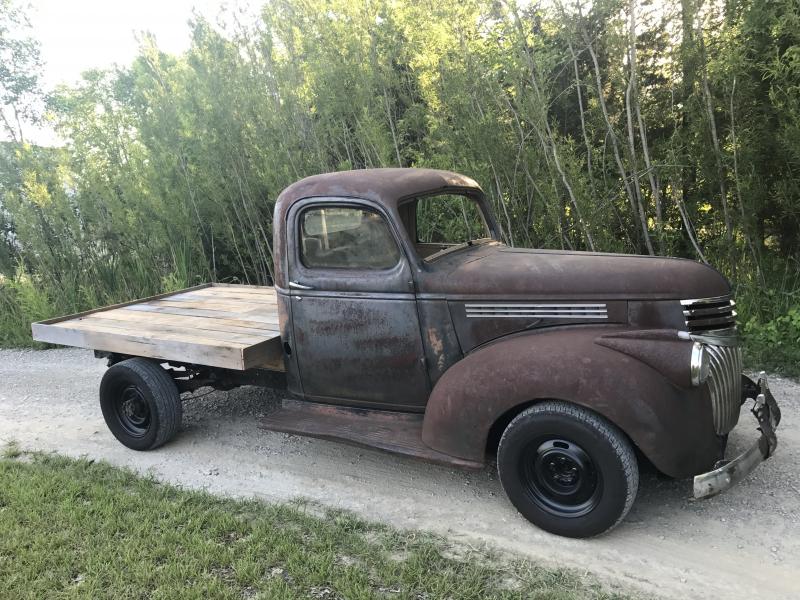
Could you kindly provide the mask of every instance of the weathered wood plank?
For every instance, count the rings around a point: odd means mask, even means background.
[[[233,287],[226,286],[222,287],[217,284],[213,284],[201,290],[189,290],[193,293],[202,293],[206,295],[243,295],[261,297],[268,297],[273,296],[277,293],[274,288],[252,288],[247,286]]]
[[[277,337],[243,349],[243,360],[245,369],[254,368],[263,368],[280,371],[285,371],[285,367],[283,357],[283,346],[281,338]]]
[[[241,370],[245,369],[241,348],[214,346],[167,339],[152,340],[136,336],[117,333],[111,334],[105,332],[87,331],[36,323],[33,325],[34,339],[51,343],[152,358]]]
[[[139,334],[144,337],[155,339],[170,337],[177,339],[183,339],[201,341],[209,343],[218,343],[222,345],[240,345],[244,347],[257,344],[274,335],[264,334],[257,335],[231,332],[209,331],[186,327],[177,327],[169,324],[122,321],[102,318],[94,315],[74,321],[55,325],[65,327],[75,327],[83,330],[96,329],[101,331],[114,330],[134,335]]]
[[[76,346],[116,353],[241,370],[256,367],[284,371],[283,352],[275,290],[270,287],[246,286],[231,284],[206,284],[186,289],[32,324],[34,339],[56,344]]]
[[[246,284],[214,283],[210,285],[216,288],[226,288],[233,289],[255,293],[257,289],[258,290],[275,291],[275,288],[271,286],[261,286]]]
[[[263,337],[272,335],[279,330],[279,325],[270,323],[260,323],[246,320],[211,318],[196,316],[178,315],[150,312],[145,317],[138,311],[115,310],[91,315],[87,318],[99,318],[120,321],[129,321],[135,324],[141,323],[144,318],[149,323],[163,323],[168,325],[190,329],[197,329],[222,332],[232,332],[251,333]]]
[[[169,299],[148,302],[143,304],[153,306],[208,310],[225,310],[243,314],[247,313],[260,312],[267,314],[274,313],[277,309],[274,304],[269,307],[242,301],[237,301],[233,300],[228,302],[218,301],[193,300],[175,301]]]
[[[263,297],[247,295],[240,295],[232,296],[216,294],[206,294],[189,293],[185,294],[180,294],[168,297],[169,301],[194,302],[218,302],[225,303],[234,302],[245,303],[260,306],[273,307],[276,303],[276,296],[270,296]]]
[[[55,318],[39,322],[41,324],[47,325],[56,323],[62,321],[69,320],[91,314],[114,309],[121,308],[140,303],[163,298],[182,292],[204,289],[209,287],[213,284],[206,283],[176,292],[170,292],[149,297],[90,310],[70,315]]]
[[[183,308],[156,306],[145,304],[125,306],[122,310],[138,311],[145,312],[157,312],[167,314],[171,314],[193,316],[201,316],[211,318],[244,318],[250,321],[278,324],[278,316],[267,316],[249,313],[245,316],[241,313],[233,311],[213,310],[207,310]]]

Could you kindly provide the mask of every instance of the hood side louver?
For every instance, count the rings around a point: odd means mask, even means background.
[[[598,319],[607,320],[607,304],[532,304],[465,303],[466,317],[471,318],[526,318],[559,319]]]

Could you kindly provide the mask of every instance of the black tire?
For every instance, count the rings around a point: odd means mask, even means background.
[[[544,530],[558,535],[577,538],[596,536],[613,528],[626,516],[634,501],[638,487],[639,474],[635,453],[624,433],[601,416],[581,407],[558,401],[547,401],[530,407],[513,419],[504,432],[499,444],[497,459],[499,478],[511,502],[525,518]]]
[[[115,364],[106,371],[100,384],[100,403],[105,422],[115,437],[128,448],[141,451],[157,448],[172,439],[179,432],[182,416],[182,406],[179,392],[174,381],[157,362],[142,358],[133,358]]]

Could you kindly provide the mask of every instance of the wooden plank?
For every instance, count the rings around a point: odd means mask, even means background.
[[[224,310],[244,314],[248,314],[254,312],[261,312],[265,314],[275,313],[278,308],[274,306],[269,308],[255,304],[247,303],[243,301],[231,301],[227,302],[219,301],[192,301],[188,300],[180,301],[174,301],[165,299],[142,303],[151,306],[155,306],[194,309],[207,310]]]
[[[134,300],[78,313],[42,321],[37,323],[48,325],[77,318],[99,312],[125,307],[136,304],[168,297],[178,293],[209,288],[212,284],[207,283],[178,291],[165,293],[141,299]]]
[[[272,370],[284,372],[285,368],[283,357],[283,345],[279,336],[249,347],[243,350],[243,363],[245,369],[256,368],[264,368]]]
[[[199,340],[210,343],[214,340],[218,340],[220,345],[235,344],[240,344],[245,347],[257,344],[278,334],[277,332],[267,333],[261,332],[257,335],[238,332],[227,332],[204,330],[188,327],[180,327],[173,324],[124,321],[109,319],[93,315],[79,320],[58,324],[54,326],[75,327],[81,329],[116,330],[133,335],[139,334],[154,339],[166,338],[170,336],[176,336],[176,339]]]
[[[148,312],[192,316],[201,316],[211,318],[224,318],[233,319],[246,318],[246,320],[262,323],[280,324],[277,316],[268,315],[248,314],[244,317],[242,313],[233,311],[213,310],[202,310],[198,309],[155,306],[144,304],[125,306],[122,310]]]
[[[214,283],[209,285],[215,288],[227,288],[243,290],[251,291],[256,290],[270,290],[274,291],[275,288],[272,286],[262,286],[247,284]]]
[[[249,304],[264,307],[275,307],[277,302],[275,297],[261,298],[254,296],[241,295],[237,296],[225,296],[214,294],[207,294],[203,295],[195,293],[189,293],[185,294],[180,294],[167,298],[173,302],[177,301],[186,302],[207,302],[236,303]]]
[[[251,289],[246,287],[238,288],[212,286],[199,291],[197,292],[202,293],[205,295],[224,295],[247,296],[253,296],[265,298],[273,297],[277,294],[274,288],[259,288]]]
[[[283,353],[275,288],[263,286],[247,286],[228,284],[205,284],[195,287],[32,324],[34,339],[51,343],[89,348],[103,351],[241,370],[256,367],[284,371]]]
[[[198,329],[222,332],[232,332],[250,333],[264,337],[270,335],[279,330],[279,325],[269,323],[259,323],[245,320],[209,318],[205,317],[180,315],[173,315],[151,312],[143,314],[137,311],[115,310],[89,316],[88,318],[100,318],[121,321],[159,323],[191,329]]]
[[[178,331],[148,331],[143,328],[138,331],[127,327],[121,327],[117,325],[109,325],[81,320],[56,324],[51,327],[84,331],[93,331],[111,334],[129,335],[156,343],[160,340],[185,341],[193,343],[199,343],[215,347],[229,347],[242,349],[259,342],[264,338],[245,341],[231,339],[227,341],[214,337],[209,337],[184,330]]]
[[[39,323],[33,323],[34,339],[51,343],[144,357],[205,365],[215,367],[245,370],[241,348],[213,346],[183,341],[165,340],[156,341],[144,339],[140,336],[135,336],[92,331],[83,331]]]
[[[147,320],[132,320],[125,318],[119,319],[115,313],[101,313],[101,315],[83,318],[76,322],[109,326],[134,332],[139,331],[157,336],[159,332],[166,332],[171,333],[182,332],[186,335],[214,339],[239,341],[250,344],[258,343],[266,339],[270,339],[279,334],[279,327],[270,324],[269,329],[259,328],[240,328],[229,326],[222,328],[208,328],[202,324],[216,320],[200,318],[198,324],[176,321],[166,321],[162,318],[171,316],[147,313]],[[128,315],[143,314],[130,311]],[[177,317],[182,320],[188,317]]]

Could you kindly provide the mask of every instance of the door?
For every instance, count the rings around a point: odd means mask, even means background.
[[[295,205],[288,216],[289,272],[293,327],[293,350],[297,358],[303,392],[307,398],[342,404],[411,410],[423,410],[428,398],[429,384],[410,269],[391,223],[380,208],[369,203],[342,199],[310,199]]]

